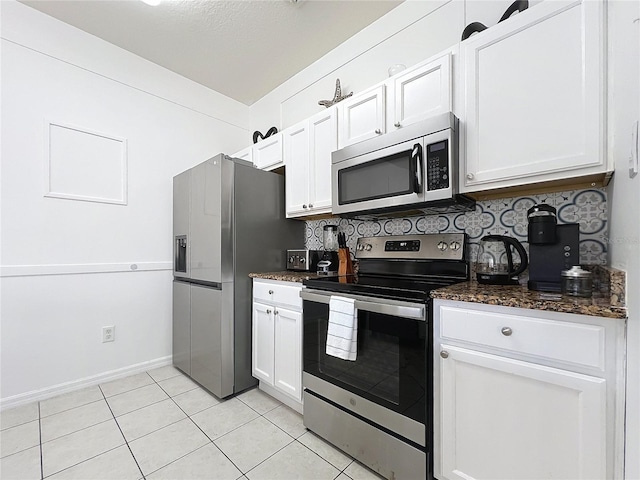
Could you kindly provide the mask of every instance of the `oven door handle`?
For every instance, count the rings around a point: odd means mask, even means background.
[[[426,321],[425,314],[425,305],[409,304],[386,299],[379,302],[359,299],[355,297],[355,308],[359,310],[399,317]],[[299,296],[304,300],[326,304],[330,303],[331,294],[314,290],[302,289]],[[347,298],[354,298],[350,297],[344,296]]]

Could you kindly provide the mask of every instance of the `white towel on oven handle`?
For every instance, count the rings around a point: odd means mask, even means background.
[[[326,345],[326,354],[339,358],[347,360],[355,361],[357,354],[357,312],[354,299],[332,295],[330,299],[329,308],[329,318]]]

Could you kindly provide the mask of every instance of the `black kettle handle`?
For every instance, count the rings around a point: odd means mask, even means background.
[[[516,12],[516,11],[521,12],[528,8],[528,0],[516,0],[511,4],[502,16],[498,22],[499,23],[509,18],[512,14]]]
[[[505,236],[501,238],[508,244],[514,247],[518,253],[521,260],[520,267],[512,273],[509,274],[512,276],[516,276],[521,274],[528,266],[528,257],[526,251],[521,243],[514,238]],[[508,259],[510,264],[513,265],[512,255],[510,249],[507,249],[507,253]]]

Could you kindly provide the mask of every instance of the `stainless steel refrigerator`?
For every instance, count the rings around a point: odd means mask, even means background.
[[[173,364],[218,397],[227,397],[257,383],[251,374],[251,297],[252,285],[247,273],[284,270],[286,248],[302,247],[304,240],[304,222],[285,219],[284,179],[281,175],[256,169],[251,163],[220,154],[174,177],[173,190],[174,273],[173,292]]]

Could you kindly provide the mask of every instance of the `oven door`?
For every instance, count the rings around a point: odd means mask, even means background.
[[[349,213],[424,202],[424,171],[423,142],[422,137],[360,155],[332,164],[332,214]]]
[[[423,446],[425,445],[425,421],[427,406],[427,348],[428,340],[427,305],[367,297],[342,295],[356,299],[358,329],[357,344],[357,356],[354,362],[325,354],[328,325],[330,292],[304,289],[300,294],[303,300],[304,378],[308,380],[304,386],[315,393],[355,413]]]

